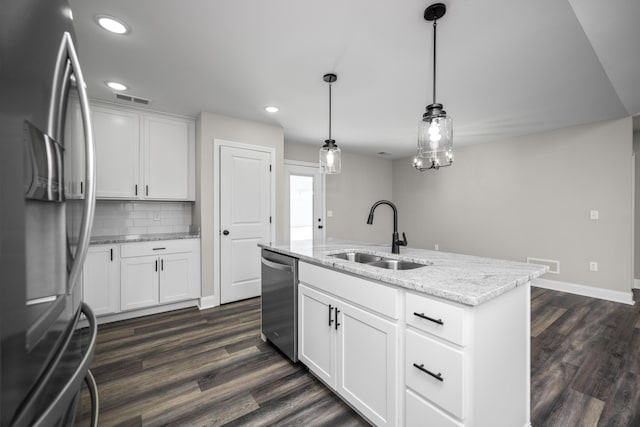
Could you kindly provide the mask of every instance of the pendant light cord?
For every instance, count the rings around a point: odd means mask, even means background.
[[[434,20],[433,23],[433,104],[437,103],[436,102],[436,34],[437,20]]]
[[[331,140],[331,89],[332,85],[333,84],[329,83],[329,140]]]

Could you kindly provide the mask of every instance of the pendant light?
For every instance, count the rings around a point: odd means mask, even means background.
[[[341,151],[331,137],[331,86],[337,79],[337,75],[329,73],[323,76],[323,80],[329,84],[329,139],[325,140],[323,145],[319,152],[319,156],[320,172],[327,174],[337,174],[341,172]]]
[[[453,163],[452,142],[452,118],[446,114],[442,104],[436,102],[436,36],[437,20],[443,17],[446,12],[446,6],[442,3],[436,3],[428,6],[424,13],[424,20],[433,21],[433,103],[427,106],[425,112],[419,122],[417,154],[413,161],[414,168],[421,171],[449,166]]]

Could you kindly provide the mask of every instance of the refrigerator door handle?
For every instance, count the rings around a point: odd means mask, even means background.
[[[97,321],[94,313],[86,303],[82,302],[81,307],[76,314],[73,323],[69,329],[59,353],[55,357],[36,389],[32,391],[31,398],[22,408],[11,425],[15,427],[29,426],[34,427],[44,427],[53,425],[62,417],[80,389],[80,385],[88,371],[95,351],[97,331]],[[68,348],[82,312],[87,319],[89,324],[90,339],[85,353],[71,377],[48,407],[40,413],[38,419],[32,423],[30,419],[34,413],[34,408],[44,388],[51,378],[53,372],[60,363],[64,354]]]
[[[85,147],[85,189],[84,206],[77,247],[74,259],[70,269],[68,286],[70,291],[81,272],[88,249],[94,216],[95,206],[95,150],[89,102],[85,82],[74,44],[71,35],[65,31],[63,38],[63,43],[65,46],[66,55],[71,64],[76,81],[79,98],[84,131]],[[65,111],[60,111],[61,116],[65,115]],[[66,98],[66,93],[60,93]],[[66,102],[61,104],[66,107]]]
[[[33,425],[35,427],[44,427],[54,425],[57,420],[63,415],[68,406],[80,389],[80,385],[89,371],[95,348],[97,332],[97,323],[95,315],[87,304],[83,302],[80,311],[84,314],[88,321],[91,335],[90,341],[86,352],[83,356],[81,361],[71,378],[52,402],[40,415]],[[94,391],[96,392],[95,398],[97,402],[97,387]],[[96,426],[97,424],[97,413],[96,415]]]

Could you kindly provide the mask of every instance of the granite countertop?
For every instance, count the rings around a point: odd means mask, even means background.
[[[134,242],[141,242],[150,241],[167,240],[190,239],[195,239],[200,238],[200,234],[193,234],[186,232],[181,233],[168,233],[148,234],[126,235],[102,236],[92,236],[90,240],[90,245],[107,244],[127,243]]]
[[[391,254],[390,247],[382,245],[331,239],[322,241],[302,241],[296,242],[259,244],[261,247],[298,258],[299,260],[365,277],[471,306],[479,305],[528,282],[549,270],[547,266],[429,250],[400,247],[400,254]],[[385,256],[391,258],[422,263],[432,263],[431,265],[411,270],[391,270],[328,256],[346,251],[355,251]]]

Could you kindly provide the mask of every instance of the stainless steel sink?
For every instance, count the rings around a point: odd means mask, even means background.
[[[386,259],[384,260],[367,263],[369,265],[382,268],[396,270],[406,270],[418,268],[427,266],[427,264],[421,264],[409,261],[398,260],[390,259]]]
[[[330,255],[329,256],[341,259],[386,269],[399,270],[408,270],[427,266],[433,264],[429,262],[420,263],[384,257],[382,256],[365,253],[355,252],[345,252]]]
[[[365,253],[353,252],[347,252],[335,254],[330,256],[350,261],[361,263],[367,263],[379,261],[383,260],[383,257],[375,255]]]

